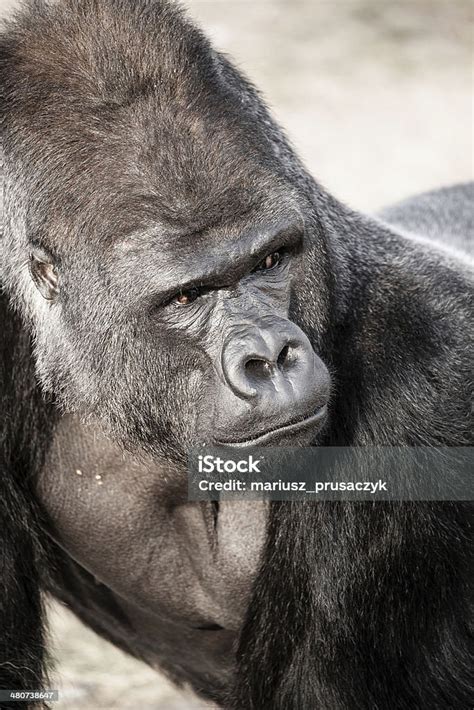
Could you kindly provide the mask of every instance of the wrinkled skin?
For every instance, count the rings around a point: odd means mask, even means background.
[[[472,187],[461,186],[425,196],[376,219],[357,214],[332,198],[307,174],[253,88],[171,4],[141,0],[68,0],[27,10],[0,42],[4,208],[0,252],[1,310],[5,334],[0,351],[1,437],[0,524],[5,571],[0,609],[6,642],[0,648],[0,686],[25,687],[42,676],[44,647],[39,589],[51,590],[102,635],[225,707],[252,710],[373,710],[445,710],[448,701],[458,710],[472,706],[468,653],[469,601],[469,511],[463,504],[196,504],[187,502],[185,460],[190,446],[216,443],[238,448],[248,445],[471,445],[472,437],[472,266],[466,257],[425,242],[419,235],[452,239],[470,234]],[[33,645],[24,626],[38,629]]]

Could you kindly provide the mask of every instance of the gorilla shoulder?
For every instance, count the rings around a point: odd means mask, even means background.
[[[383,210],[378,216],[397,229],[401,229],[418,236],[427,238],[468,254],[474,255],[474,182],[469,182],[427,192],[404,200]]]

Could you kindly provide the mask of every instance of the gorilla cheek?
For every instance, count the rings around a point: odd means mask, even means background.
[[[36,358],[36,370],[38,378],[44,390],[54,395],[56,399],[66,411],[86,414],[96,407],[99,390],[98,379],[89,363],[89,359],[84,349],[79,349],[70,334],[59,319],[52,314],[48,319],[44,318],[36,326],[35,350]]]
[[[139,363],[141,387],[132,387],[121,403],[121,424],[129,441],[138,448],[142,448],[152,455],[162,456],[164,452],[175,460],[184,461],[187,456],[187,450],[199,441],[199,429],[207,429],[212,418],[213,411],[212,384],[208,375],[209,368],[199,355],[183,357],[179,348],[153,353],[149,353],[147,358]]]

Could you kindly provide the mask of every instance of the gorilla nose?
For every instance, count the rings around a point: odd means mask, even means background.
[[[289,400],[296,398],[304,385],[309,385],[308,379],[314,368],[314,352],[308,340],[298,327],[288,327],[282,328],[274,327],[272,331],[266,330],[257,331],[242,338],[229,340],[223,350],[222,363],[224,373],[227,383],[236,396],[245,399],[257,398],[270,390],[275,398],[283,397]]]
[[[295,360],[297,346],[289,343],[283,345],[278,353],[278,346],[273,353],[266,346],[265,342],[261,348],[262,352],[251,355],[244,358],[239,367],[244,370],[244,375],[248,380],[257,381],[261,379],[273,378],[275,373],[275,368],[278,368],[282,372],[291,366],[291,362]]]

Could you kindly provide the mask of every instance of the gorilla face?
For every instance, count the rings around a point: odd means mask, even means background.
[[[194,437],[198,441],[235,446],[270,443],[284,440],[308,441],[324,417],[329,381],[327,370],[312,348],[308,339],[297,325],[289,319],[292,278],[304,251],[302,229],[291,212],[285,222],[270,223],[259,229],[252,227],[234,239],[226,240],[224,250],[216,239],[196,249],[191,247],[179,261],[184,266],[164,269],[173,275],[166,283],[162,282],[157,293],[154,316],[157,326],[175,339],[176,356],[191,343],[204,363],[203,378],[206,384],[197,414]]]
[[[112,433],[128,445],[182,459],[188,447],[200,443],[234,446],[310,443],[325,419],[329,390],[329,373],[305,334],[290,316],[293,292],[302,279],[309,249],[299,210],[282,197],[277,212],[263,208],[244,223],[204,230],[199,234],[178,234],[158,226],[115,243],[103,259],[85,250],[60,263],[39,250],[33,250],[29,270],[42,297],[51,300],[37,332],[37,351],[41,378],[63,401],[67,409],[98,417]]]

